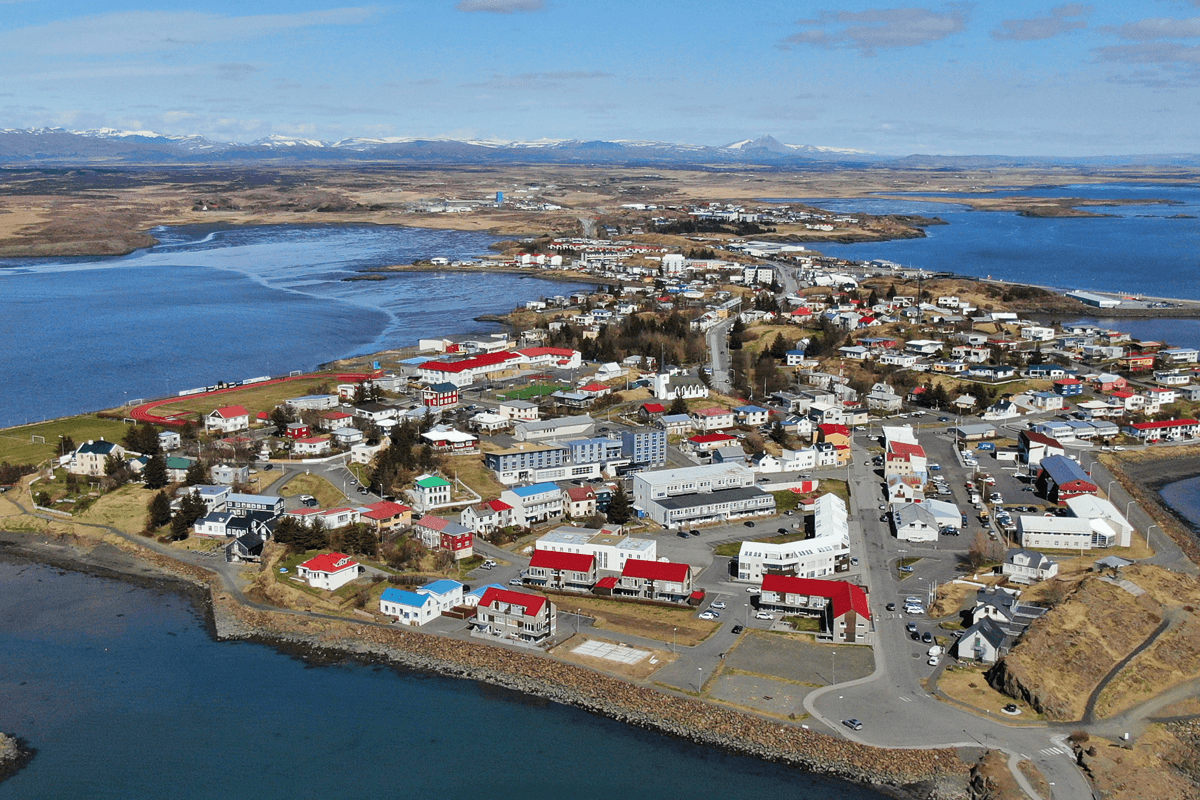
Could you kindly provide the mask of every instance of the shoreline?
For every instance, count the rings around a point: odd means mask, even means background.
[[[865,787],[903,800],[964,797],[971,767],[955,750],[892,750],[871,747],[721,706],[606,675],[544,655],[513,648],[437,636],[331,616],[311,617],[283,609],[264,610],[240,604],[218,586],[218,575],[155,553],[130,551],[105,544],[83,551],[79,541],[59,543],[44,534],[32,535],[0,531],[0,558],[22,560],[182,594],[204,611],[205,628],[216,641],[253,641],[320,666],[351,660],[478,682],[579,709],[626,724],[741,755],[782,764]]]
[[[33,759],[38,751],[34,748],[30,747],[24,739],[10,734],[0,733],[0,783],[14,776],[27,766]]]

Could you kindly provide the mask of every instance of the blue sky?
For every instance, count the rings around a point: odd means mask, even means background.
[[[120,128],[248,142],[271,134],[320,138],[407,136],[530,140],[542,138],[639,139],[717,145],[769,133],[782,141],[885,153],[1064,155],[1200,152],[1200,0],[1148,0],[1110,3],[968,2],[927,5],[880,2],[676,2],[672,0],[426,0],[345,6],[304,0],[246,3],[212,0],[206,4],[0,0],[0,127]]]

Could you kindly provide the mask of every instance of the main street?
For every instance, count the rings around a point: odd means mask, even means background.
[[[883,610],[901,588],[895,580],[894,564],[898,548],[885,523],[879,522],[875,504],[877,478],[860,443],[855,442],[851,469],[851,540],[860,544],[867,567],[861,578],[870,592],[875,628],[875,672],[867,678],[817,689],[807,696],[803,705],[811,716],[838,733],[865,744],[895,748],[988,747],[1033,761],[1054,789],[1054,798],[1091,798],[1091,790],[1063,739],[1070,731],[1050,726],[1027,727],[1003,724],[998,708],[993,721],[936,699],[923,686],[937,668],[927,666],[923,646],[913,644],[904,628],[904,619],[897,613]],[[1010,769],[1029,797],[1039,797],[1010,759]],[[865,728],[853,733],[839,723],[844,718],[860,718]]]

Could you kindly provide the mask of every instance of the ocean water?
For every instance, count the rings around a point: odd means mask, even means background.
[[[1160,495],[1169,506],[1188,520],[1196,528],[1200,531],[1200,477],[1193,477],[1167,484],[1160,491]]]
[[[874,243],[813,245],[825,255],[861,260],[884,259],[910,267],[1070,289],[1090,289],[1162,297],[1200,299],[1200,218],[1200,187],[1153,184],[1066,185],[993,194],[1000,196],[1074,197],[1116,201],[1121,199],[1166,200],[1172,204],[1090,207],[1090,211],[1114,215],[1101,218],[1026,218],[1010,212],[973,211],[965,205],[879,198],[851,199],[771,199],[775,202],[806,202],[837,213],[914,214],[940,217],[950,224],[927,227],[927,238]],[[966,197],[962,194],[939,193],[939,197]]]
[[[0,259],[0,395],[0,427],[115,406],[136,398],[163,396],[210,383],[312,368],[331,359],[412,344],[422,335],[501,329],[497,325],[472,321],[481,314],[504,312],[529,299],[567,292],[569,285],[508,274],[396,273],[384,281],[343,281],[361,269],[438,256],[454,259],[482,255],[497,237],[481,233],[357,225],[250,227],[224,230],[164,228],[154,231],[161,244],[120,258]]]
[[[39,750],[29,767],[0,785],[0,799],[24,800],[169,798],[173,800],[292,800],[296,798],[431,797],[449,800],[634,797],[675,799],[712,796],[735,799],[874,800],[883,796],[862,788],[628,727],[584,712],[468,682],[353,663],[315,667],[259,644],[213,642],[190,602],[178,596],[50,567],[0,562],[0,730],[19,733]]]

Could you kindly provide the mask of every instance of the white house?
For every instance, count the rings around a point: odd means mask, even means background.
[[[220,407],[209,413],[205,418],[205,431],[215,431],[227,433],[249,429],[249,413],[245,408],[239,405]]]
[[[380,597],[380,612],[385,615],[396,617],[397,621],[416,626],[420,626],[463,603],[464,591],[463,584],[452,580],[438,580],[412,591],[393,588],[386,589]]]
[[[761,583],[765,575],[775,574],[806,578],[814,578],[849,569],[849,551],[848,516],[845,503],[834,494],[824,494],[815,501],[814,538],[782,544],[753,541],[742,541],[738,558],[738,581]]]
[[[492,587],[488,587],[478,601],[475,617],[471,621],[471,632],[474,636],[501,638],[520,645],[535,646],[554,636],[556,629],[556,608],[546,597]]]
[[[1092,547],[1093,531],[1089,520],[1069,517],[1022,515],[1018,517],[1018,535],[1023,548],[1038,549],[1088,550]]]
[[[1058,572],[1058,564],[1045,555],[1023,548],[1013,548],[1006,553],[1002,566],[1002,573],[1015,582],[1034,583],[1054,577]]]
[[[893,512],[893,520],[898,540],[912,542],[934,542],[938,541],[939,525],[938,520],[933,513],[922,504],[913,503],[897,507]]]
[[[345,554],[333,552],[319,555],[297,566],[297,574],[299,578],[306,581],[315,588],[333,591],[357,578],[360,570],[360,565]]]

